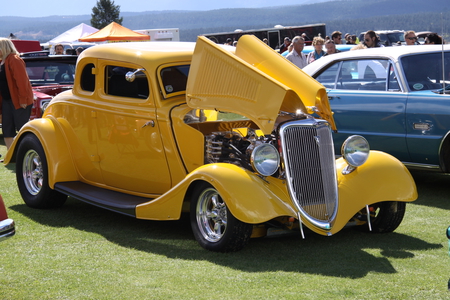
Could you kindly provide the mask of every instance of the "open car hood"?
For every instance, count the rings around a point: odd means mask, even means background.
[[[295,113],[299,110],[308,114],[316,113],[322,118],[329,122],[333,130],[336,130],[325,88],[319,83],[254,36],[244,35],[239,40],[234,54],[202,36],[198,37],[190,68],[186,91],[187,103],[191,108],[200,109],[214,109],[237,113],[245,116],[254,121],[265,134],[271,133],[279,112],[280,111]]]

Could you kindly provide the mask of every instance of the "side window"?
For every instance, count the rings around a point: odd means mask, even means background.
[[[367,59],[362,60],[358,60],[344,61],[339,73],[337,85],[337,89],[354,90],[363,90],[386,91],[388,70],[390,65],[387,60]]]
[[[324,71],[318,76],[315,79],[323,85],[328,89],[333,89],[335,88],[336,78],[338,71],[338,70],[340,63],[338,62],[328,68]]]
[[[90,63],[85,66],[82,71],[80,83],[82,89],[86,91],[93,92],[95,88],[95,75],[91,73],[94,68],[94,64]]]
[[[135,69],[118,66],[114,66],[108,65],[105,69],[105,90],[106,94],[116,96],[132,98],[141,99],[147,99],[149,95],[149,85],[148,80],[146,74],[142,71],[137,72],[135,75],[135,80],[131,82],[126,80],[126,76],[125,76],[127,72],[134,72],[137,70]]]
[[[165,93],[170,94],[180,92],[186,90],[187,81],[189,70],[190,65],[184,65],[182,66],[173,66],[162,69],[160,73]]]

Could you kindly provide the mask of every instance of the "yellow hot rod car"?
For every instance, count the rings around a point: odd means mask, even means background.
[[[366,140],[360,136],[350,136],[342,148],[342,158],[336,159],[331,133],[336,130],[324,87],[252,35],[242,36],[236,48],[217,45],[204,37],[199,37],[196,43],[117,43],[90,47],[79,56],[73,90],[61,93],[52,100],[43,117],[29,122],[20,131],[6,156],[5,163],[16,162],[16,176],[21,195],[28,206],[38,208],[62,206],[68,196],[133,217],[150,220],[178,220],[183,212],[189,212],[194,236],[201,246],[208,250],[224,252],[241,250],[253,237],[265,236],[269,225],[298,231],[304,236],[305,227],[318,234],[333,235],[349,224],[366,227],[374,232],[390,232],[396,229],[403,219],[406,203],[418,198],[415,184],[409,172],[398,160],[387,154],[370,150]]]

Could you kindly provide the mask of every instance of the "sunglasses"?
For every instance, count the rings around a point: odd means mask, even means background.
[[[415,37],[409,37],[407,39],[412,40],[416,40],[419,38]]]
[[[371,40],[369,39],[364,39],[365,42],[369,42]]]

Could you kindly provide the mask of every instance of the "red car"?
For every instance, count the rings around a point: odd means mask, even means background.
[[[0,194],[0,241],[9,237],[13,236],[15,233],[15,224],[13,220],[8,218],[8,217],[4,203],[2,198]]]
[[[20,55],[26,64],[26,68],[34,93],[34,101],[30,119],[41,118],[45,109],[53,97],[66,90],[72,89],[75,73],[75,67],[77,59],[77,55],[49,55],[49,51],[41,51],[37,52],[31,52]]]

